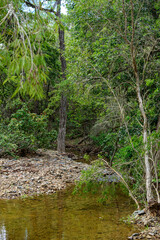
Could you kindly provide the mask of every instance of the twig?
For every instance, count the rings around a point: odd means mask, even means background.
[[[129,193],[131,197],[134,201],[136,204],[138,209],[140,209],[140,208],[139,204],[137,200],[132,193],[128,185],[124,179],[121,175],[120,173],[119,173],[114,169],[110,166],[106,160],[102,159],[102,161],[107,165],[105,166],[109,166],[120,178],[122,182],[126,187],[129,192]]]
[[[127,15],[125,9],[125,0],[122,0],[123,10],[123,12],[125,20],[125,34],[127,40]]]

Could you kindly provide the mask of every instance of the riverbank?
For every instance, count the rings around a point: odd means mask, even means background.
[[[145,209],[140,211],[135,211],[130,218],[129,223],[134,224],[135,224],[141,228],[142,229],[143,229],[142,231],[138,233],[135,233],[131,236],[127,238],[130,240],[149,239],[154,240],[159,240],[160,238],[160,216],[156,216],[150,212],[148,208]]]
[[[59,154],[55,151],[49,150],[45,151],[41,150],[38,150],[36,155],[31,157],[22,157],[18,159],[0,158],[0,199],[12,199],[20,197],[36,195],[45,194],[50,194],[54,193],[59,190],[65,189],[67,185],[72,184],[79,179],[82,170],[86,169],[90,166],[88,164],[74,161],[66,154]],[[115,174],[109,169],[107,169],[107,174],[110,175]]]
[[[0,190],[0,199],[11,199],[19,197],[44,194],[51,194],[57,191],[65,188],[67,184],[72,183],[79,178],[81,170],[86,168],[89,166],[86,164],[76,162],[69,158],[65,155],[61,155],[54,151],[46,150],[48,151],[43,151],[39,150],[35,156],[31,157],[24,157],[17,159],[0,159],[0,183],[1,181]]]
[[[38,195],[45,194],[52,194],[59,190],[65,189],[68,185],[74,184],[75,181],[78,180],[81,175],[81,171],[86,169],[91,165],[81,162],[75,161],[71,158],[72,154],[58,154],[58,152],[50,150],[44,151],[39,149],[36,154],[36,155],[28,157],[22,157],[18,159],[0,158],[0,199],[12,199]],[[128,238],[133,240],[138,239],[160,239],[160,220],[157,218],[149,216],[145,213],[143,215],[135,214],[131,222],[145,228],[145,230],[140,233],[136,233]],[[109,176],[111,181],[113,181],[115,174],[111,169],[107,168],[105,172],[104,176]]]

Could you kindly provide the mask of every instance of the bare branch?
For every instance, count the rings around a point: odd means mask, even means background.
[[[103,159],[102,160],[105,164],[105,165],[110,167],[120,178],[122,183],[126,186],[127,190],[128,190],[131,197],[134,201],[136,204],[138,209],[140,209],[140,208],[139,204],[137,200],[132,193],[128,185],[120,173],[119,173],[114,169],[110,166],[109,166],[108,162]]]
[[[125,0],[122,0],[123,9],[123,13],[125,20],[125,34],[127,40],[127,15],[125,9]]]
[[[35,9],[47,12],[54,13],[56,16],[57,14],[57,13],[54,9],[56,6],[56,4],[54,4],[54,7],[50,9],[44,8],[40,6],[38,6],[34,4],[33,5],[30,1],[26,0],[27,1],[23,1],[27,4],[26,5]]]
[[[8,6],[9,9],[7,13],[1,21],[0,24],[1,26],[5,21],[6,19],[11,17],[13,13],[14,9],[12,4],[8,4],[10,5],[6,5],[5,8],[7,8]]]
[[[133,2],[134,1],[130,0],[131,6],[131,19],[132,29],[132,33],[131,46],[133,52],[133,46],[135,31],[134,18],[134,9]]]

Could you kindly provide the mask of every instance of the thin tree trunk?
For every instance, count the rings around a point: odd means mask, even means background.
[[[143,135],[144,153],[145,170],[146,176],[146,186],[147,200],[148,204],[153,198],[152,189],[152,179],[151,168],[149,158],[148,145],[148,141],[147,136],[148,138],[148,131],[147,133],[148,127],[148,123],[146,114],[144,109],[143,102],[140,90],[140,83],[139,76],[137,68],[135,58],[135,54],[133,49],[132,61],[133,59],[133,67],[136,80],[136,88],[137,96],[139,104],[139,106],[143,119]]]
[[[139,76],[137,68],[137,66],[135,58],[135,51],[134,46],[131,46],[132,61],[132,65],[133,67],[134,73],[136,80],[136,91],[139,104],[139,109],[140,107],[141,114],[143,118],[143,135],[144,153],[145,170],[146,176],[146,186],[147,200],[148,204],[153,198],[152,189],[152,178],[150,162],[149,160],[148,143],[147,137],[148,135],[147,131],[148,127],[148,123],[146,114],[144,109],[143,102],[140,90],[140,83]]]
[[[59,130],[58,134],[57,145],[57,151],[61,153],[65,152],[65,142],[66,130],[67,112],[67,101],[64,91],[61,96],[60,116]],[[62,77],[62,81],[66,80],[66,60],[64,55],[65,51],[64,31],[64,30],[59,27],[59,38],[60,56],[61,65]],[[57,0],[57,15],[60,19],[61,17],[61,0]]]
[[[130,48],[132,48],[131,53],[132,51],[132,63],[135,76],[136,80],[136,88],[137,98],[139,103],[139,107],[141,112],[141,114],[143,118],[143,135],[144,153],[145,170],[146,176],[146,188],[147,200],[148,204],[153,198],[152,189],[152,179],[151,168],[149,159],[148,144],[148,138],[147,140],[148,132],[147,134],[148,127],[148,123],[146,114],[144,109],[143,102],[140,90],[140,83],[139,76],[136,63],[135,56],[135,51],[133,46]]]
[[[66,129],[67,113],[66,115],[67,111],[67,100],[65,96],[65,95],[62,94],[61,98],[60,115],[59,131],[58,135],[57,144],[57,151],[61,153],[64,153],[65,151],[65,143]]]
[[[152,179],[151,168],[149,159],[148,144],[148,140],[147,138],[148,134],[147,132],[148,128],[148,124],[147,117],[145,112],[142,98],[140,88],[140,80],[137,66],[136,59],[136,53],[134,43],[135,30],[134,19],[134,7],[133,2],[134,1],[130,0],[131,4],[131,10],[132,28],[132,37],[130,46],[131,48],[131,53],[132,65],[136,81],[136,89],[137,97],[139,104],[139,108],[141,112],[141,114],[143,118],[143,135],[144,153],[145,170],[146,178],[146,194],[148,204],[153,198],[152,187]]]

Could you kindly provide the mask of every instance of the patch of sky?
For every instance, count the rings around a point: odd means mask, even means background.
[[[55,2],[56,1],[47,1],[43,0],[45,1],[41,1],[42,5],[42,7],[47,8],[48,8],[48,9],[53,7]],[[61,12],[66,15],[67,13],[67,9],[65,5],[66,5],[65,2],[65,0],[62,0]],[[34,9],[31,7],[26,6],[26,3],[24,6],[24,11],[29,12],[34,12]],[[39,3],[39,0],[35,0],[34,2],[38,7]]]
[[[61,9],[62,13],[66,15],[67,14],[67,10],[66,5],[64,0],[62,0],[62,8]]]

